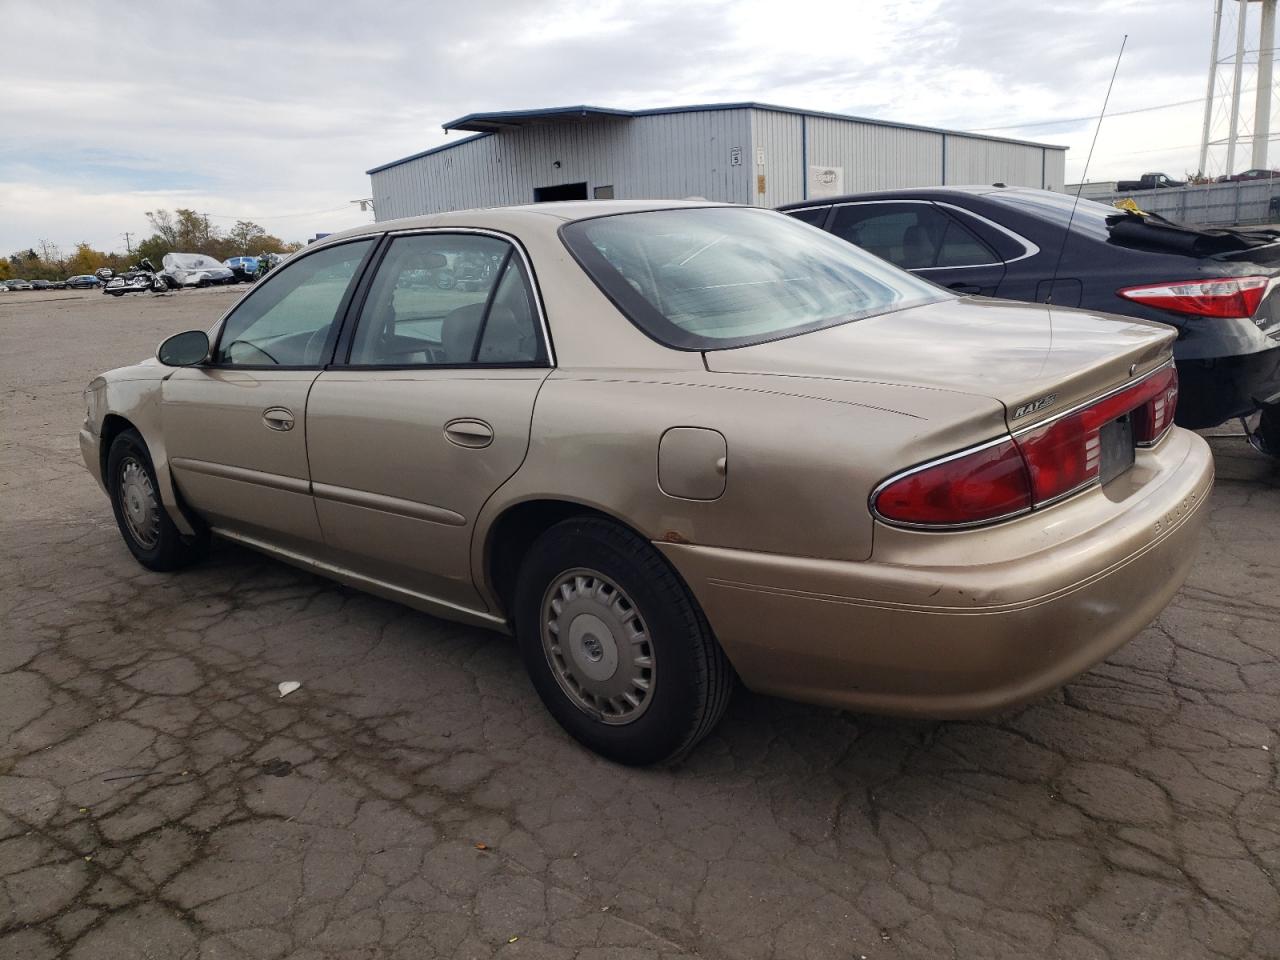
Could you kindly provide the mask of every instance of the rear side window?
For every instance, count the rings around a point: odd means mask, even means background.
[[[810,229],[787,216],[751,208],[714,207],[675,209],[613,215],[570,223],[560,229],[565,243],[588,274],[633,323],[655,340],[678,349],[705,350],[742,346],[791,336],[950,297],[947,293],[822,232]]]
[[[532,298],[513,245],[492,235],[435,233],[394,238],[371,284],[356,327],[350,358],[352,366],[398,366],[528,365],[542,362],[545,357]]]
[[[823,227],[830,211],[830,206],[819,207],[784,211],[787,215],[816,227]]]
[[[848,204],[837,208],[830,232],[841,238],[905,269],[911,270],[941,267],[961,267],[995,263],[1000,259],[976,236],[958,221],[928,202]]]

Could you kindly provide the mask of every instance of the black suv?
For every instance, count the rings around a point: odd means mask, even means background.
[[[1197,430],[1263,410],[1255,440],[1268,452],[1280,457],[1280,249],[1280,232],[1195,228],[1081,199],[1072,214],[1075,197],[1037,189],[990,186],[894,190],[809,201],[779,207],[783,212],[828,231],[895,264],[954,291],[1123,314],[1173,325],[1179,331],[1174,351],[1181,384],[1176,422]]]

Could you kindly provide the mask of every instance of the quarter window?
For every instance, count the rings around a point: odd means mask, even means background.
[[[1000,260],[976,235],[948,214],[929,203],[866,203],[838,207],[830,232],[905,269],[926,269],[934,267],[961,267],[995,263]]]
[[[214,360],[218,365],[255,366],[317,367],[323,365],[331,348],[336,317],[350,284],[374,240],[368,239],[334,246],[308,255],[271,273],[227,319],[220,334]]]
[[[358,366],[455,366],[473,364],[523,365],[544,361],[533,300],[513,245],[496,237],[468,234],[424,234],[393,239],[370,287],[355,332],[349,363]]]

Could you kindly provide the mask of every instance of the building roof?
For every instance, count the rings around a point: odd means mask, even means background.
[[[447,122],[441,125],[446,132],[455,130],[474,132],[475,136],[433,148],[371,168],[365,172],[371,174],[445,150],[454,148],[489,134],[538,124],[561,123],[578,123],[607,120],[625,120],[641,117],[669,114],[754,109],[818,118],[833,119],[880,126],[912,130],[1048,149],[1066,151],[1066,146],[856,116],[795,108],[752,101],[741,102],[705,104],[635,110],[629,110],[581,105],[522,110],[472,113]]]

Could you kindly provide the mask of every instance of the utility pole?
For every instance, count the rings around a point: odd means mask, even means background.
[[[1255,112],[1253,130],[1252,167],[1259,169],[1269,168],[1267,163],[1272,91],[1273,62],[1275,55],[1275,34],[1276,0],[1263,0],[1261,16],[1256,89]]]
[[[131,233],[126,231],[122,234],[126,242],[127,251],[129,256],[132,257]]]

